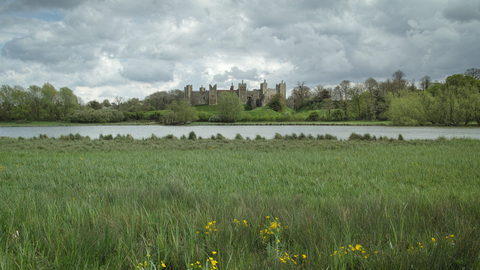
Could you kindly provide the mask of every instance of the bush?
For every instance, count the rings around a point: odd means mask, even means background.
[[[226,139],[222,134],[218,133],[217,132],[216,139],[219,140],[225,140]]]
[[[318,134],[317,136],[317,140],[325,140],[325,136],[322,134]]]
[[[179,138],[182,140],[187,140],[187,138],[184,134]]]
[[[307,137],[307,139],[312,140],[314,140],[314,137],[310,134],[308,134]]]
[[[212,114],[205,111],[199,111],[197,112],[199,120],[199,121],[204,122],[210,121],[208,120],[213,116]]]
[[[282,135],[278,133],[276,133],[274,137],[274,139],[281,140],[282,139]]]
[[[211,116],[208,120],[208,122],[222,122],[222,117],[218,115],[213,115],[215,116]]]
[[[337,137],[329,134],[327,134],[329,133],[325,134],[325,139],[328,140],[337,140]]]
[[[295,134],[297,133],[292,133],[291,138],[295,140],[298,139],[297,135]]]
[[[340,121],[344,120],[345,116],[345,114],[343,110],[341,109],[335,109],[337,110],[332,110],[333,112],[331,114],[331,119],[334,121]]]
[[[398,140],[399,141],[403,141],[404,139],[402,135],[400,134],[399,133]]]
[[[265,138],[260,135],[256,135],[255,140],[265,140]]]
[[[173,134],[169,134],[165,136],[165,139],[177,139]]]
[[[298,138],[300,140],[302,140],[306,139],[306,135],[303,133],[301,133]]]
[[[362,135],[354,133],[350,133],[352,134],[350,135],[348,140],[363,140],[363,139]]]
[[[188,139],[191,140],[197,140],[197,137],[194,131],[191,131],[188,136]]]
[[[320,117],[316,111],[312,111],[314,112],[311,112],[309,116],[308,116],[306,120],[309,121],[319,121],[320,119]]]
[[[364,134],[363,138],[364,140],[368,140],[368,141],[372,140],[372,138],[370,134],[369,133],[365,133],[367,134]]]
[[[244,140],[244,139],[241,134],[237,133],[235,137],[236,140]]]

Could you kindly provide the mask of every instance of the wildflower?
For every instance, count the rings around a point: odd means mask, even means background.
[[[166,266],[162,260],[161,262],[161,266],[164,268],[166,268]]]
[[[433,238],[431,238],[433,242],[436,242],[436,239],[432,237]]]
[[[216,251],[212,251],[213,256],[214,255],[218,253]]]

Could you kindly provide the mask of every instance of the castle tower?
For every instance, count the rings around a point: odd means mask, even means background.
[[[276,92],[281,94],[284,98],[286,101],[286,82],[283,82],[283,79],[282,82],[280,84],[276,84]]]
[[[185,100],[186,100],[191,103],[191,99],[192,95],[193,87],[192,85],[188,85],[184,87],[184,92]]]
[[[243,79],[242,82],[243,83],[239,83],[238,88],[238,95],[243,105],[247,103],[247,87],[246,83],[243,82]],[[232,86],[233,88],[233,85]]]
[[[217,105],[217,84],[216,84],[212,87],[213,86],[209,85],[209,105]]]
[[[205,87],[203,87],[203,84],[199,89],[200,92],[205,92],[206,88],[205,90]]]
[[[264,82],[260,84],[260,87],[261,95],[264,95],[267,91],[268,89],[267,84],[265,79]]]

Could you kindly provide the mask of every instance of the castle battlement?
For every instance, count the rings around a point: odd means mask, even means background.
[[[193,85],[188,85],[184,87],[185,97],[192,105],[217,105],[219,94],[224,93],[233,92],[239,97],[243,104],[251,103],[252,107],[262,107],[270,101],[271,97],[277,93],[280,93],[286,100],[286,83],[282,81],[280,84],[276,84],[276,89],[269,89],[266,80],[260,84],[260,89],[248,90],[247,88],[247,84],[242,81],[242,82],[238,84],[238,88],[234,90],[234,84],[228,89],[217,89],[217,85],[209,85],[209,90],[207,91],[203,85],[199,88],[199,91],[193,91]]]

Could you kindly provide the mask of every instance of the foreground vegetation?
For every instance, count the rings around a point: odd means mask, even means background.
[[[256,140],[224,140],[220,134],[212,139],[195,140],[195,134],[190,134],[189,139],[157,138],[135,140],[122,136],[106,136],[92,140],[73,135],[55,139],[43,137],[32,139],[0,138],[0,269],[201,269],[247,269],[478,269],[480,265],[480,210],[479,141],[464,139],[425,141],[402,141],[351,134],[351,140],[339,141],[331,136],[287,136],[267,141],[258,136]]]

